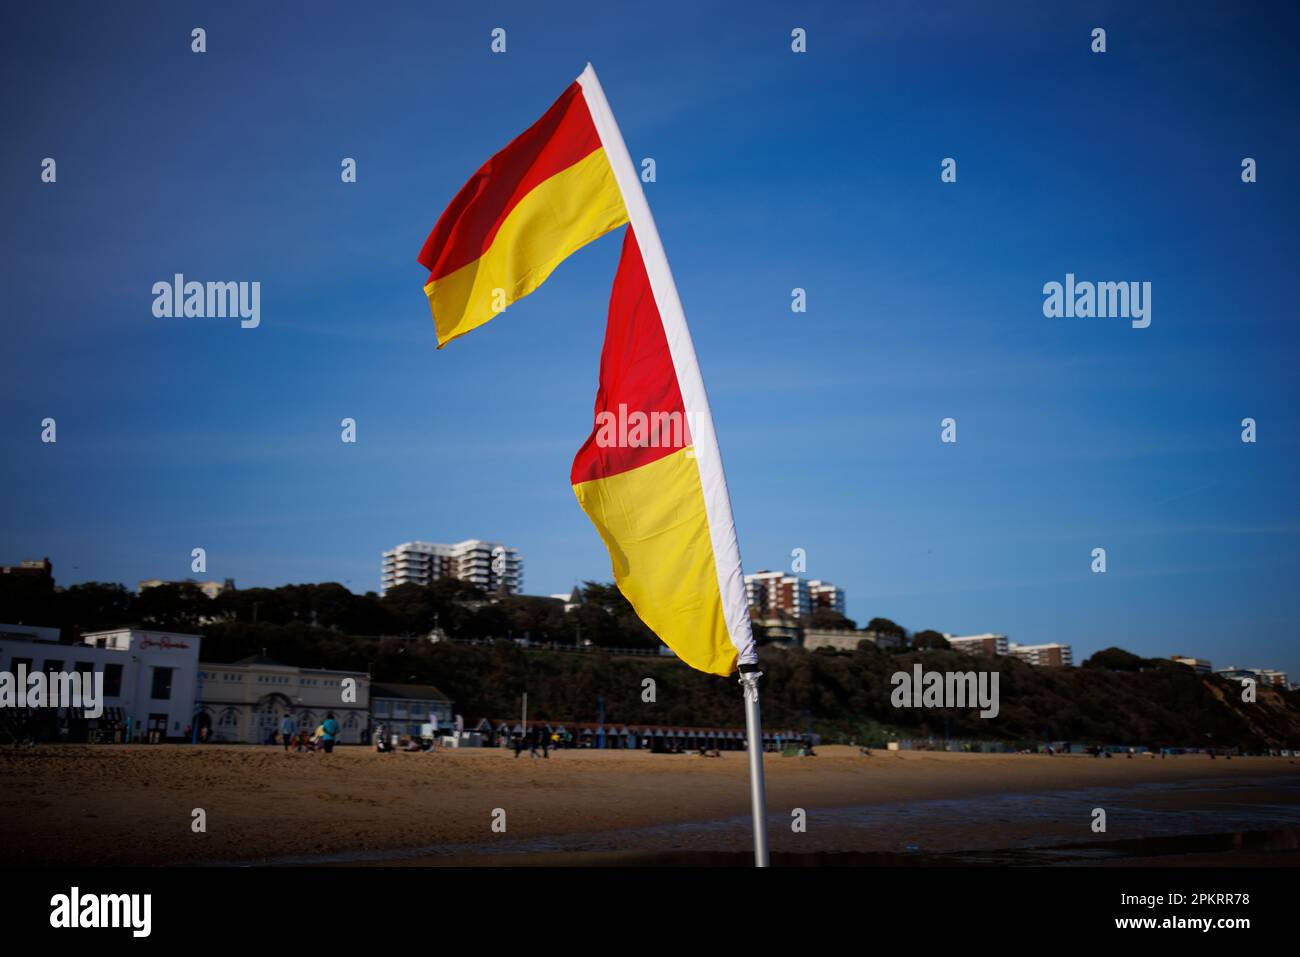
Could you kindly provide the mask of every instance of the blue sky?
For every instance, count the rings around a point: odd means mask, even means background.
[[[246,586],[336,580],[358,591],[377,588],[380,551],[404,540],[503,539],[524,551],[528,592],[549,593],[610,575],[608,558],[567,483],[571,458],[589,431],[605,312],[620,240],[608,236],[568,260],[542,289],[484,328],[438,352],[415,257],[441,210],[479,164],[537,118],[590,59],[596,66],[634,158],[654,157],[659,181],[646,186],[693,331],[722,446],[746,570],[788,567],[792,548],[806,549],[809,574],[844,586],[850,615],[960,633],[1002,631],[1018,642],[1071,641],[1079,658],[1114,643],[1149,656],[1177,652],[1300,673],[1294,594],[1300,575],[1295,292],[1298,139],[1293,16],[1225,5],[939,4],[692,4],[161,4],[8,6],[0,26],[5,142],[0,154],[5,341],[0,376],[0,562],[50,555],[60,582],[188,577],[190,549],[205,547],[211,576]],[[261,281],[262,324],[153,318],[151,286],[179,271],[191,279]],[[1041,286],[1070,272],[1082,279],[1152,282],[1152,324],[1043,317]],[[1089,573],[1092,548],[1107,548],[1108,573]],[[1108,52],[1090,53],[1092,27],[1108,29]],[[340,183],[341,158],[357,159],[358,183]],[[1259,420],[1257,444],[1239,441],[1244,416]],[[808,30],[808,54],[789,51],[794,26]],[[489,52],[490,30],[507,29],[507,54]],[[808,313],[790,312],[791,288],[807,289]],[[340,442],[341,418],[357,419],[358,443]],[[957,444],[938,441],[945,416],[958,420]],[[207,29],[208,53],[190,52],[192,27]],[[58,183],[41,184],[40,161],[57,159]],[[940,183],[942,158],[958,160],[958,182]],[[1240,182],[1244,156],[1258,160],[1259,182]],[[57,419],[57,444],[39,442],[44,417]]]

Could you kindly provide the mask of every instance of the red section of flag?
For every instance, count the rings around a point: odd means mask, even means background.
[[[571,474],[572,485],[613,475],[650,463],[692,443],[673,362],[637,241],[629,225],[612,291],[595,405],[595,428],[575,457]]]
[[[487,161],[462,188],[439,219],[417,258],[430,272],[429,281],[437,280],[480,258],[493,241],[501,223],[524,196],[541,183],[592,153],[601,146],[579,84],[575,81],[536,123]]]

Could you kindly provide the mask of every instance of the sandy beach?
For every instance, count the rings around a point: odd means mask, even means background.
[[[146,865],[220,863],[327,863],[430,864],[605,863],[636,853],[744,851],[748,845],[748,792],[744,754],[731,752],[718,759],[618,751],[561,751],[544,760],[494,749],[382,755],[355,747],[325,754],[286,754],[278,748],[247,746],[56,746],[0,751],[0,862],[11,865]],[[815,758],[766,757],[772,849],[779,853],[962,851],[1121,839],[1165,833],[1213,833],[1300,825],[1300,761],[1292,758],[1126,758],[885,752],[864,756],[852,747],[824,747]],[[1094,833],[1089,826],[1096,806],[1109,814],[1106,834]],[[195,808],[206,814],[206,833],[192,831]],[[792,830],[795,808],[806,812],[807,830]],[[505,813],[506,833],[492,831],[499,809]]]

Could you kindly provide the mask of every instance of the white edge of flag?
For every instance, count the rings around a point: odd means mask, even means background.
[[[745,596],[745,589],[733,514],[707,396],[686,319],[663,246],[633,162],[591,63],[577,79],[623,199],[665,331],[694,444],[725,621],[740,664],[755,664],[757,657]]]

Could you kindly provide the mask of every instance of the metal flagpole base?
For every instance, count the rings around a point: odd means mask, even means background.
[[[759,683],[762,673],[757,663],[739,665],[739,679],[744,691],[745,702],[748,756],[754,838],[755,867],[769,867],[769,858],[767,836],[766,806],[761,723],[759,703]]]

